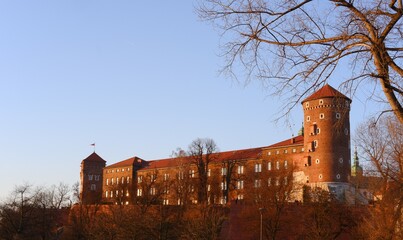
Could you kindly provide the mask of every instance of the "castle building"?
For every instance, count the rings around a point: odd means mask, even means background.
[[[313,187],[318,187],[329,191],[341,200],[348,189],[351,172],[350,153],[350,129],[349,116],[351,100],[329,85],[326,85],[302,101],[304,116],[303,127],[297,136],[268,146],[255,148],[213,153],[210,157],[211,161],[206,170],[208,177],[205,183],[208,203],[223,204],[233,199],[242,200],[252,191],[258,191],[260,187],[274,185],[285,184],[289,181]],[[152,160],[146,161],[136,156],[105,167],[105,161],[94,153],[84,160],[81,165],[81,195],[88,203],[97,200],[105,203],[120,204],[132,204],[139,201],[158,202],[168,205],[182,204],[186,201],[197,203],[198,199],[197,192],[200,184],[196,165],[190,156]],[[99,176],[97,183],[91,176]],[[294,199],[301,200],[302,193]],[[292,175],[286,174],[291,171]]]

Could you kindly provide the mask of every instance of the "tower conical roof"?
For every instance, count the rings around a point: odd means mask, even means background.
[[[315,100],[317,99],[333,97],[342,98],[349,100],[351,103],[351,99],[350,99],[340,92],[332,87],[328,84],[326,84],[321,88],[305,99],[301,102],[303,103],[307,101]]]

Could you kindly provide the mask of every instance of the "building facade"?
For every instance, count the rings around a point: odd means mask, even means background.
[[[330,86],[326,85],[301,102],[304,113],[304,124],[298,136],[267,146],[254,148],[215,153],[211,154],[209,163],[205,171],[206,178],[203,180],[199,174],[198,168],[192,156],[183,156],[179,157],[146,161],[136,156],[105,167],[105,162],[95,161],[83,160],[81,171],[83,196],[87,196],[86,191],[93,189],[89,177],[93,174],[101,174],[102,185],[96,185],[96,191],[92,191],[101,202],[113,204],[126,204],[141,203],[148,204],[159,203],[170,205],[193,203],[200,201],[200,191],[206,191],[206,201],[210,204],[224,204],[230,200],[242,200],[250,197],[253,191],[254,197],[260,196],[259,192],[265,187],[286,185],[318,187],[329,191],[341,200],[348,190],[351,172],[350,141],[350,129],[349,116],[351,100]],[[293,196],[295,200],[302,200],[302,191]]]

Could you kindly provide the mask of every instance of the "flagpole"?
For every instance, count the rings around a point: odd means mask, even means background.
[[[96,145],[94,142],[93,144],[89,145],[93,147],[93,151],[95,154],[95,149]]]

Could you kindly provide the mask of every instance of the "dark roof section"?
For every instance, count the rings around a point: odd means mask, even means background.
[[[135,157],[130,158],[116,163],[108,166],[104,168],[111,168],[124,167],[136,165],[142,165],[145,161],[140,158],[139,158],[135,156]]]
[[[304,140],[304,136],[298,136],[291,138],[266,147],[262,147],[230,151],[215,153],[212,154],[211,158],[213,162],[227,161],[230,160],[236,160],[255,159],[261,157],[262,150],[268,148],[274,148],[290,146],[297,145],[302,145]],[[138,164],[144,167],[139,170],[146,170],[158,168],[164,168],[175,167],[184,164],[190,163],[193,159],[191,157],[169,158],[146,161],[137,157],[134,157],[127,159],[108,166],[105,168],[112,168],[130,166]]]
[[[240,160],[254,158],[258,158],[261,154],[262,148],[254,148],[248,149],[229,151],[225,152],[214,153],[210,156],[213,162],[217,162],[231,160]],[[181,158],[171,158],[148,161],[147,160],[147,165],[144,169],[162,168],[175,167],[183,163],[188,163],[192,161],[192,157],[183,157]]]
[[[99,156],[99,155],[94,152],[87,157],[88,158],[83,159],[83,161],[88,162],[105,162],[103,163],[107,162]]]
[[[296,145],[302,145],[304,141],[304,136],[302,135],[298,135],[300,136],[293,137],[289,139],[276,143],[265,148],[276,148],[289,146]]]
[[[351,103],[351,99],[350,99],[340,92],[332,87],[328,84],[327,84],[322,87],[322,88],[318,90],[308,97],[301,102],[301,103],[305,103],[304,102],[318,99],[323,98],[334,97],[343,98],[349,100]]]

